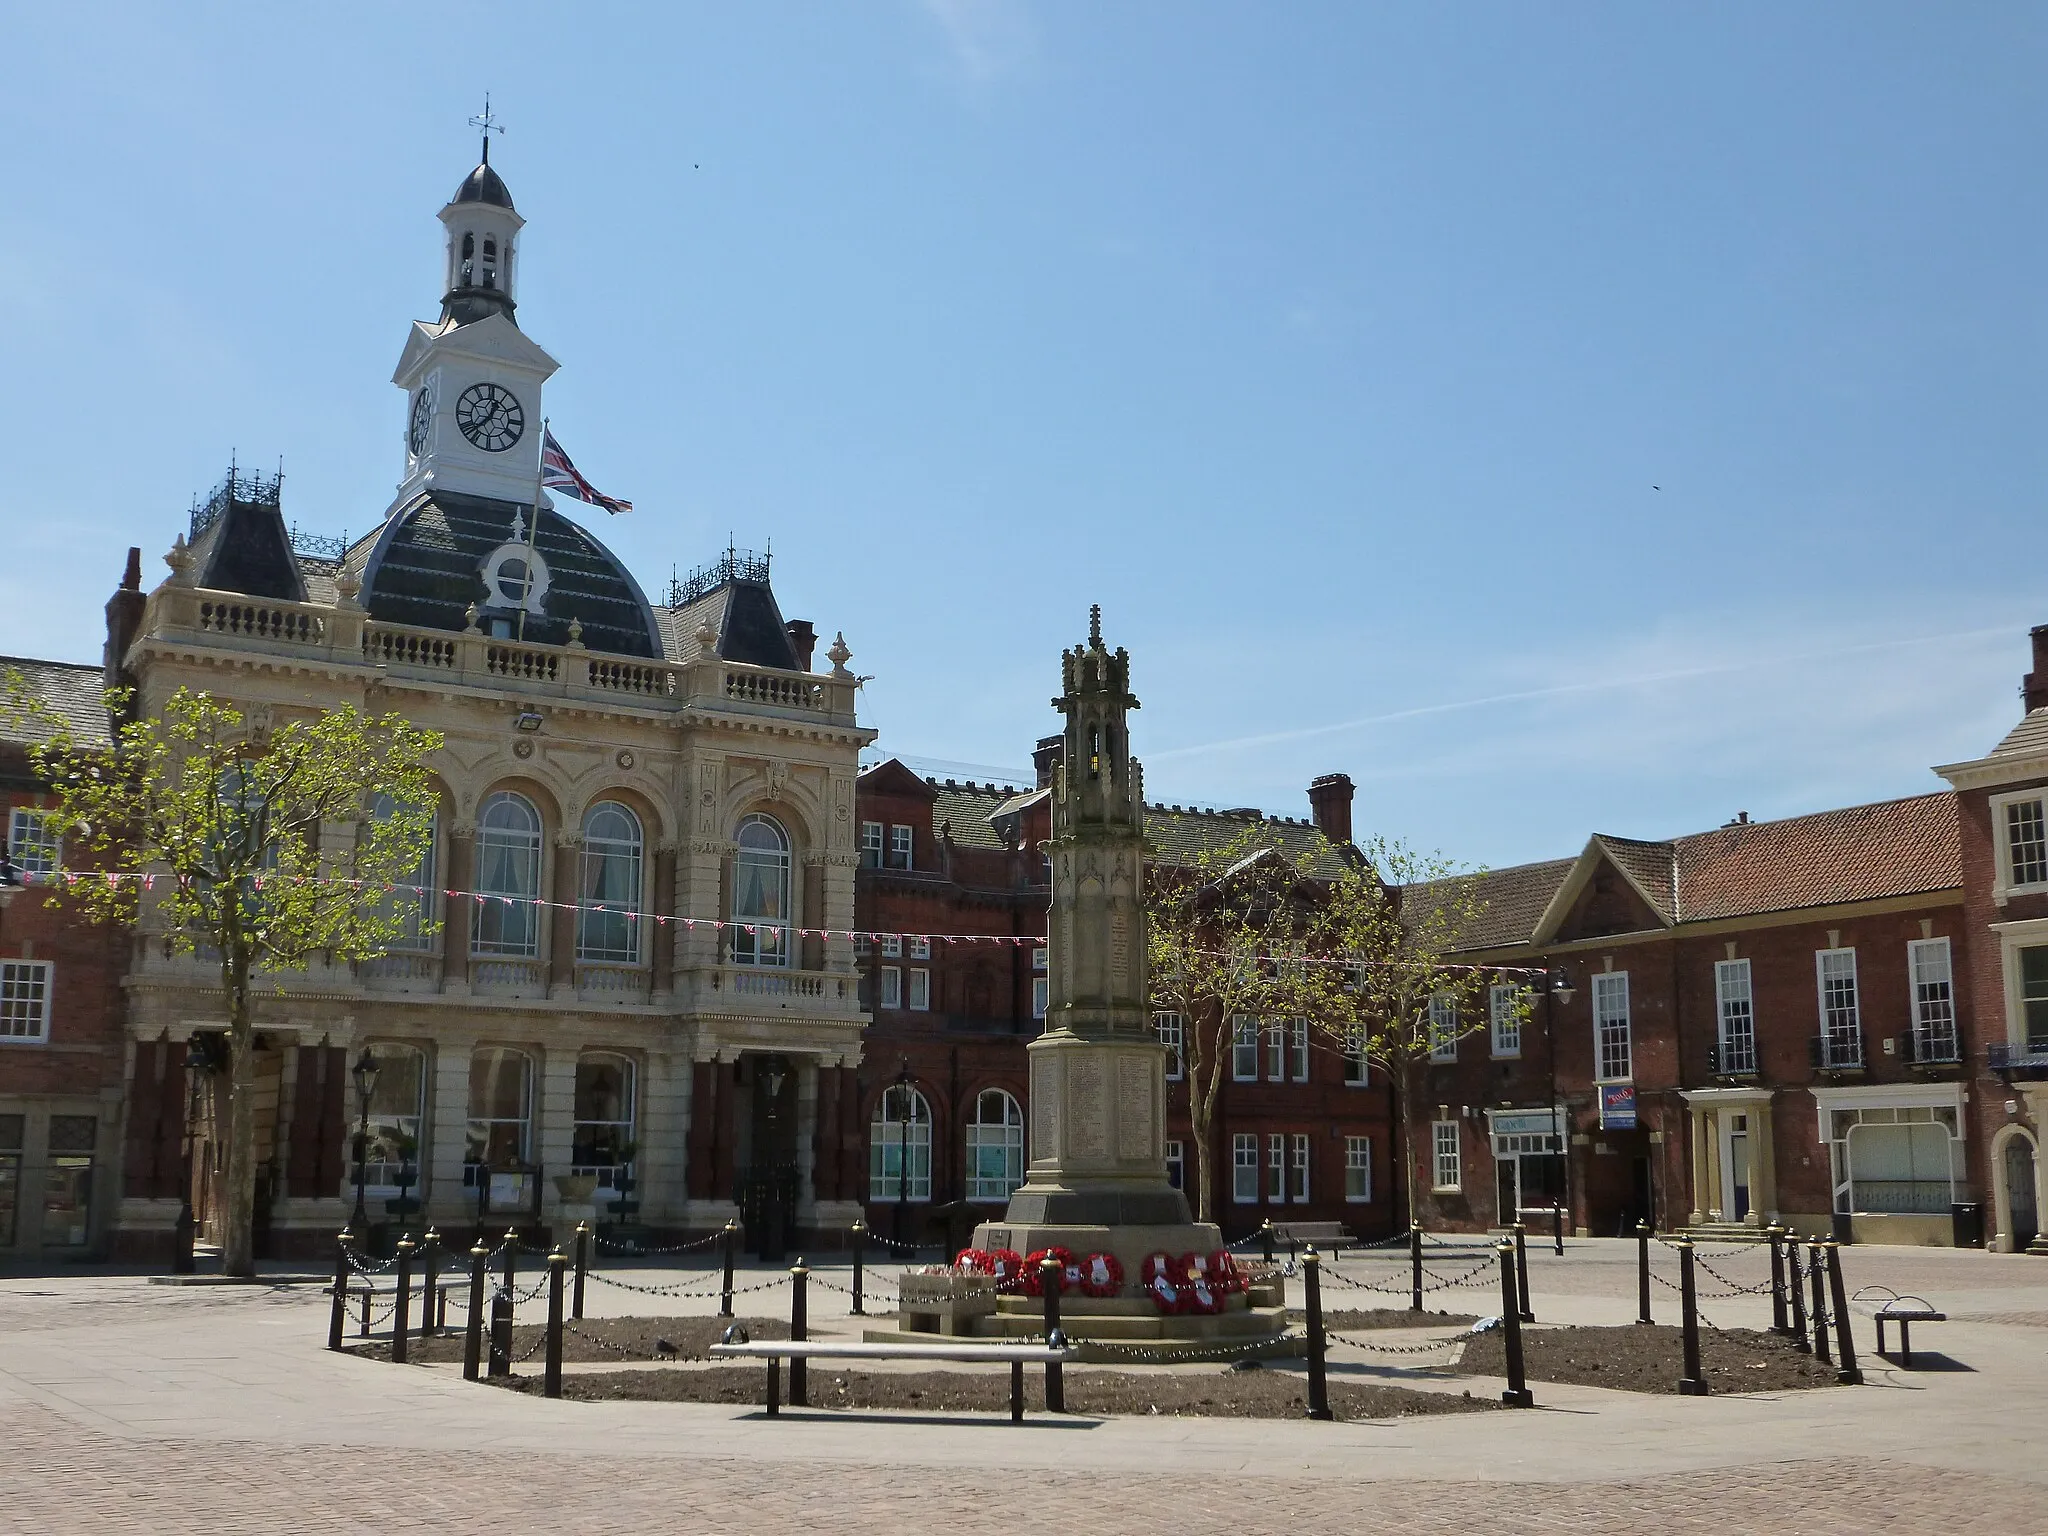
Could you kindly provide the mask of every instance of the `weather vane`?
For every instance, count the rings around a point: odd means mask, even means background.
[[[494,131],[501,134],[506,131],[502,122],[494,119],[491,111],[489,94],[487,91],[484,110],[480,116],[472,116],[468,121],[470,126],[479,128],[482,132],[482,162],[488,166],[489,135]]]

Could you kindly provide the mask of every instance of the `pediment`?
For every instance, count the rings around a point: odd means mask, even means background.
[[[501,313],[465,325],[451,326],[435,322],[416,321],[409,332],[392,382],[409,390],[431,359],[453,357],[479,363],[495,364],[547,378],[560,367],[558,362]]]

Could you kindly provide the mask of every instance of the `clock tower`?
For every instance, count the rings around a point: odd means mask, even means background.
[[[532,506],[538,497],[542,386],[559,364],[521,332],[515,320],[519,235],[524,223],[503,180],[489,164],[487,130],[480,164],[464,179],[439,215],[447,236],[440,319],[414,322],[392,381],[408,394],[404,441],[404,473],[393,508],[425,492],[449,492]]]

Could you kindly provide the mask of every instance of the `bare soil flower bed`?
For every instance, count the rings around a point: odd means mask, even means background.
[[[1608,1327],[1524,1328],[1525,1375],[1531,1380],[1653,1393],[1675,1393],[1683,1367],[1682,1331],[1676,1327],[1632,1325]],[[1788,1339],[1765,1332],[1742,1330],[1717,1331],[1701,1328],[1701,1368],[1711,1392],[1782,1391],[1835,1385],[1834,1371],[1795,1350]],[[1459,1370],[1473,1374],[1505,1376],[1504,1342],[1498,1332],[1475,1337],[1465,1347]]]
[[[1352,1330],[1435,1328],[1469,1326],[1476,1321],[1475,1315],[1428,1311],[1417,1312],[1404,1307],[1360,1310],[1340,1309],[1323,1311],[1325,1329]],[[1306,1314],[1298,1309],[1289,1312],[1289,1321],[1298,1326],[1306,1327]]]
[[[1301,1376],[1275,1370],[1139,1373],[1067,1370],[1065,1377],[1066,1408],[1071,1413],[1092,1416],[1127,1415],[1282,1418],[1306,1416],[1306,1382]],[[808,1401],[813,1408],[949,1412],[1008,1413],[1009,1375],[950,1372],[886,1373],[828,1369],[813,1361],[809,1373]],[[681,1370],[628,1370],[564,1375],[563,1390],[566,1398],[588,1401],[668,1401],[760,1406],[764,1399],[765,1365]],[[1390,1386],[1360,1386],[1331,1379],[1328,1392],[1336,1418],[1351,1420],[1476,1411],[1499,1407],[1489,1397],[1419,1392]],[[497,1385],[538,1396],[543,1386],[538,1372],[498,1379]],[[1043,1411],[1043,1371],[1027,1372],[1026,1400],[1029,1411]]]
[[[755,1340],[787,1339],[789,1326],[785,1320],[753,1317],[734,1319],[699,1316],[590,1318],[564,1322],[563,1361],[619,1363],[636,1360],[700,1360],[708,1358],[708,1346],[720,1341],[726,1329],[736,1322]],[[408,1339],[408,1359],[415,1363],[460,1363],[464,1353],[464,1336],[459,1329],[450,1334]],[[516,1360],[535,1349],[545,1330],[542,1324],[516,1323],[512,1331],[511,1357]],[[389,1361],[391,1352],[388,1339],[356,1344],[355,1352],[367,1358]]]

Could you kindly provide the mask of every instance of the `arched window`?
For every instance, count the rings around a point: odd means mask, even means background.
[[[469,260],[475,256],[475,236],[473,232],[466,232],[462,237],[461,255],[464,260]]]
[[[417,952],[430,947],[438,848],[438,825],[430,823],[428,840],[417,866],[393,888],[384,906],[399,923],[399,931],[389,947],[393,951]],[[396,806],[390,795],[379,793],[374,800],[373,815],[379,821],[388,819]]]
[[[616,1198],[620,1176],[635,1158],[635,1067],[630,1058],[610,1053],[588,1052],[578,1057],[574,1095],[574,1116],[570,1173],[597,1177],[600,1198]]]
[[[483,288],[492,289],[496,284],[496,271],[497,243],[495,238],[487,236],[483,243],[483,259],[484,263]]]
[[[531,957],[538,953],[540,927],[541,819],[533,804],[515,793],[499,792],[488,797],[480,815],[476,851],[478,900],[472,949],[475,954]]]
[[[528,1164],[531,1149],[533,1069],[531,1059],[517,1050],[489,1046],[476,1049],[471,1057],[464,1186],[474,1187],[484,1170],[511,1170]]]
[[[733,962],[748,965],[786,966],[790,964],[791,864],[789,840],[780,825],[766,815],[752,814],[741,821],[737,839],[730,932]]]
[[[577,959],[607,962],[637,963],[640,959],[641,906],[644,838],[640,819],[625,805],[607,801],[594,805],[584,818],[577,940]]]
[[[973,1119],[966,1131],[968,1178],[967,1199],[975,1201],[1006,1201],[1024,1179],[1023,1118],[1017,1099],[1001,1089],[987,1089],[978,1094]]]
[[[368,1108],[368,1135],[364,1152],[366,1196],[370,1199],[421,1198],[426,1160],[424,1153],[427,1098],[426,1054],[417,1046],[375,1041],[368,1046],[378,1070]]]
[[[870,1199],[876,1202],[906,1200],[927,1203],[931,1198],[931,1110],[923,1095],[916,1088],[897,1085],[889,1087],[878,1102],[870,1126]]]

